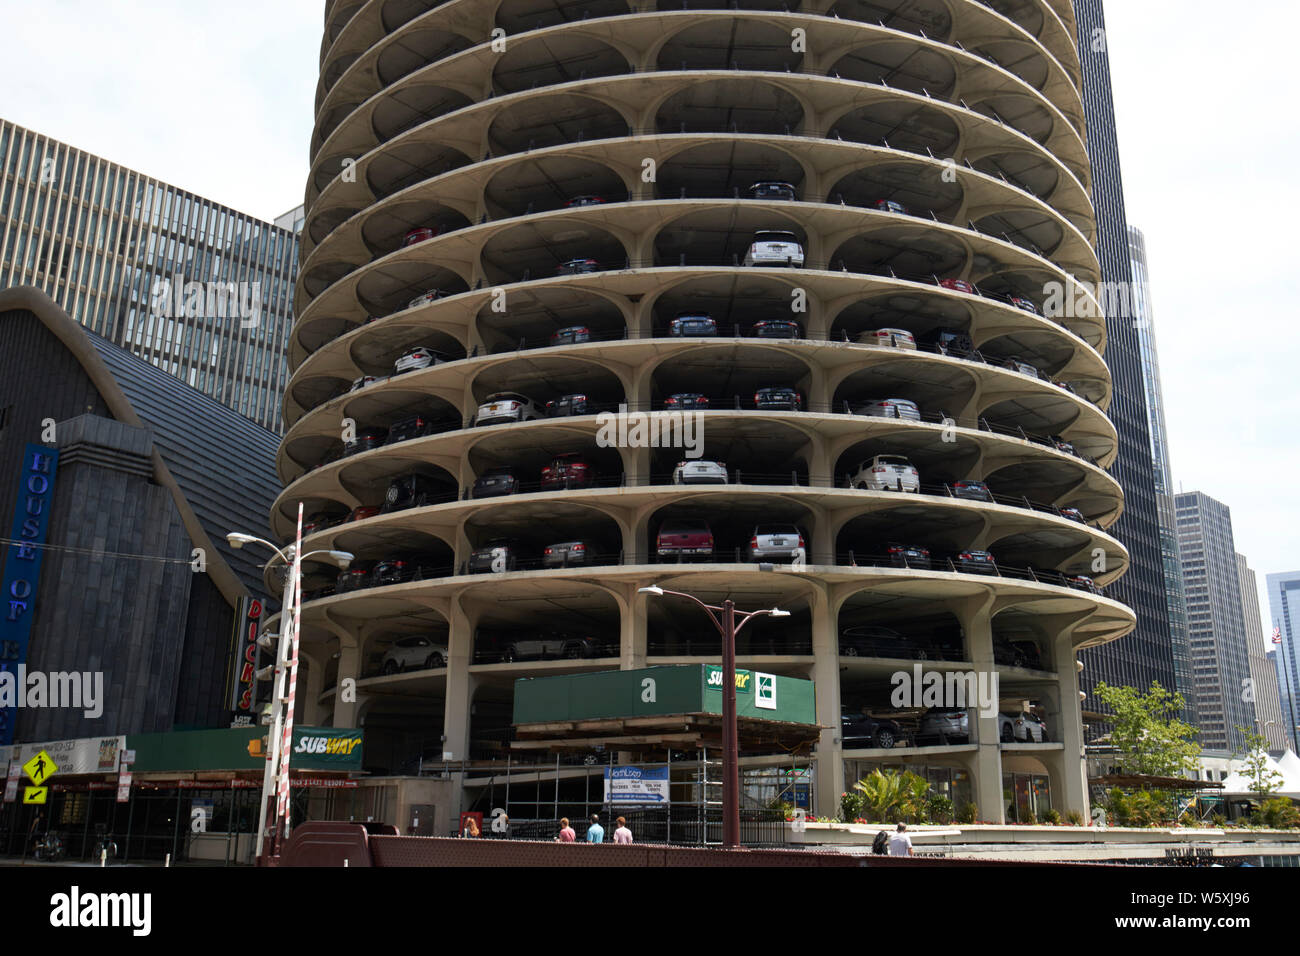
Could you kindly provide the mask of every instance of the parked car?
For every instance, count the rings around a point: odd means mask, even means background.
[[[839,654],[845,657],[876,657],[906,659],[919,659],[925,657],[916,643],[889,627],[863,624],[850,626],[841,630],[839,637]]]
[[[905,215],[911,214],[905,205],[893,200],[881,199],[873,202],[873,208],[879,211],[882,211]]]
[[[353,509],[341,523],[348,523],[360,521],[370,518],[381,513],[381,508],[377,506],[360,506]]]
[[[566,261],[557,268],[557,275],[572,275],[597,272],[600,268],[599,263],[596,259],[586,258],[578,258]]]
[[[792,561],[801,556],[806,556],[805,547],[805,539],[800,529],[792,524],[760,524],[755,528],[748,545],[747,556],[750,562]]]
[[[303,519],[302,533],[304,537],[316,532],[325,530],[342,521],[338,516],[329,512],[314,512]]]
[[[669,323],[669,335],[675,337],[716,337],[718,333],[716,321],[709,314],[697,313],[681,313]]]
[[[392,478],[385,495],[385,500],[382,510],[387,513],[413,508],[421,508],[447,495],[446,489],[436,481],[428,476],[416,472]]]
[[[475,424],[482,425],[504,422],[523,422],[545,418],[542,408],[535,402],[526,396],[512,392],[498,392],[488,396],[485,402],[479,406]]]
[[[545,406],[546,417],[564,417],[589,414],[588,399],[587,395],[578,393],[562,396],[558,399],[548,401]]]
[[[566,208],[572,208],[603,204],[608,201],[602,196],[598,195],[580,195],[569,199],[565,204]]]
[[[445,293],[440,289],[434,289],[414,298],[408,302],[407,309],[412,309],[420,307],[443,297]]]
[[[796,187],[788,182],[772,181],[762,181],[752,184],[748,189],[748,194],[750,199],[763,199],[785,201],[794,201],[797,197]]]
[[[380,427],[369,427],[358,429],[353,440],[344,443],[343,454],[348,456],[375,449],[384,445],[389,433],[387,429]]]
[[[993,495],[986,483],[982,481],[970,480],[960,480],[952,483],[951,487],[953,497],[988,502],[993,502]]]
[[[403,671],[441,667],[445,665],[448,654],[448,641],[444,638],[433,638],[421,635],[417,635],[396,640],[383,657],[381,667],[383,673],[389,675]]]
[[[515,494],[520,490],[520,483],[517,472],[514,468],[507,466],[493,468],[480,475],[475,481],[471,489],[471,498],[477,499]]]
[[[440,233],[438,227],[419,227],[412,229],[406,233],[403,243],[404,248],[432,239]]]
[[[1015,355],[1004,360],[1001,364],[1002,367],[1026,376],[1037,379],[1039,376],[1038,369],[1034,366],[1022,361]]]
[[[843,714],[841,720],[841,740],[845,749],[866,748],[892,749],[897,741],[904,739],[904,734],[897,722],[889,719],[873,717],[865,714]]]
[[[755,408],[762,410],[802,411],[803,407],[803,396],[797,389],[787,386],[775,386],[758,389],[754,395]]]
[[[973,295],[979,295],[978,289],[971,283],[965,280],[957,279],[942,279],[938,281],[938,285],[946,289],[965,293]]]
[[[953,558],[953,563],[957,571],[963,573],[988,574],[997,575],[998,571],[994,556],[986,550],[968,550],[957,553]]]
[[[577,489],[590,487],[593,476],[589,465],[580,453],[566,453],[555,457],[550,464],[544,467],[541,472],[541,489],[544,491],[560,489]]]
[[[562,632],[547,632],[535,638],[516,639],[506,644],[502,652],[502,659],[506,662],[535,659],[581,659],[605,656],[609,653],[609,645],[588,638],[570,635]]]
[[[389,430],[386,444],[391,445],[429,435],[433,422],[421,415],[414,415],[400,420],[394,423]]]
[[[707,409],[709,405],[709,400],[707,396],[701,393],[675,393],[664,400],[665,409],[670,411]]]
[[[1042,743],[1048,740],[1047,728],[1045,722],[1036,716],[1026,712],[1022,712],[1014,715],[998,714],[1000,740],[1005,743],[1017,742]]]
[[[673,484],[679,485],[692,484],[729,484],[729,475],[725,462],[711,460],[697,459],[678,462],[673,472]]]
[[[359,562],[351,565],[348,569],[343,571],[337,576],[335,590],[338,594],[356,591],[369,587],[371,583],[371,573],[374,565],[370,562]]]
[[[892,543],[887,546],[888,553],[892,566],[928,570],[933,567],[929,550],[921,546]]]
[[[551,544],[545,547],[542,553],[542,567],[549,568],[592,565],[600,560],[600,551],[593,542],[586,540],[575,540]]]
[[[586,326],[571,326],[557,330],[551,334],[548,341],[550,346],[568,345],[590,342],[590,329]]]
[[[975,351],[973,341],[968,333],[958,330],[942,328],[933,331],[924,336],[923,341],[942,354],[954,354],[960,357],[964,357]]]
[[[407,350],[397,359],[394,365],[394,375],[399,375],[411,371],[427,368],[447,361],[446,357],[431,348],[423,346],[418,346]]]
[[[657,555],[661,560],[665,558],[702,557],[712,557],[714,550],[714,538],[710,526],[702,520],[688,519],[666,520],[660,527],[656,539]]]
[[[860,490],[881,490],[920,493],[919,473],[907,457],[896,455],[877,455],[871,459],[861,462],[856,473],[850,476],[850,486]]]
[[[469,559],[467,569],[469,574],[484,573],[504,573],[516,570],[519,558],[519,550],[517,542],[506,538],[498,538],[491,541],[486,545],[473,551]]]
[[[1017,308],[1035,315],[1041,315],[1039,308],[1030,300],[1023,297],[1013,295],[1008,297],[1009,303]]]
[[[349,391],[354,392],[370,386],[385,379],[377,376],[365,375],[352,382]]]
[[[969,711],[946,708],[928,710],[921,718],[918,736],[923,739],[935,739],[941,744],[970,742],[970,720]]]
[[[892,328],[884,328],[862,332],[857,339],[860,344],[916,350],[917,346],[914,335],[907,330]]]
[[[871,417],[891,418],[918,421],[922,419],[921,413],[917,404],[909,400],[894,398],[873,400],[852,409],[854,413]]]
[[[1055,449],[1064,453],[1077,456],[1078,454],[1074,445],[1059,436],[1051,436],[1050,442]]]
[[[392,559],[377,563],[372,573],[371,582],[372,586],[383,586],[396,584],[418,579],[421,575],[418,564],[402,559]]]
[[[1072,576],[1066,575],[1066,583],[1071,587],[1086,591],[1090,593],[1099,595],[1103,593],[1101,589],[1091,577],[1083,575],[1074,575]]]
[[[751,334],[756,337],[790,339],[803,338],[803,331],[801,326],[797,321],[789,320],[764,320],[755,323],[751,328]]]
[[[1061,509],[1059,512],[1061,516],[1080,523],[1087,524],[1086,516],[1077,508],[1069,507]]]
[[[751,244],[744,258],[743,264],[747,267],[756,266],[781,266],[802,267],[804,263],[804,250],[796,234],[786,230],[764,230],[755,233]]]

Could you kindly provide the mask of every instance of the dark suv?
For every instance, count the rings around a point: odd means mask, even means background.
[[[400,420],[394,423],[389,430],[386,444],[390,445],[422,437],[430,433],[432,422],[422,415],[415,415]]]
[[[518,493],[520,489],[520,483],[515,469],[511,467],[500,467],[489,470],[476,479],[471,490],[471,497],[475,499],[508,495]]]
[[[899,725],[893,720],[877,718],[864,714],[851,715],[846,713],[841,719],[841,738],[845,749],[852,749],[850,745],[869,748],[892,749],[897,741],[903,739],[904,735]]]
[[[511,539],[494,539],[485,546],[472,552],[468,564],[468,573],[503,573],[517,570],[519,554],[518,543]]]
[[[381,427],[360,428],[352,441],[344,443],[343,455],[348,456],[375,449],[384,445],[389,434],[388,430]]]
[[[974,480],[961,480],[954,482],[951,486],[953,497],[988,502],[993,502],[993,497],[991,491],[985,482]]]
[[[955,354],[961,357],[967,356],[974,351],[973,341],[967,333],[957,330],[940,328],[922,337],[924,343],[932,346],[942,354]]]
[[[546,402],[545,410],[548,417],[564,417],[589,414],[590,409],[587,395],[579,393],[563,395],[561,398]]]
[[[412,508],[423,507],[439,498],[443,493],[443,489],[432,479],[424,475],[416,473],[397,477],[392,480],[386,493],[382,512],[387,513]]]

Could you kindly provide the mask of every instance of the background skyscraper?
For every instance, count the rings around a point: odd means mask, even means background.
[[[1188,629],[1199,710],[1202,748],[1217,752],[1235,752],[1241,749],[1245,739],[1238,727],[1254,727],[1255,711],[1245,692],[1251,675],[1242,604],[1242,596],[1229,507],[1199,491],[1176,495],[1177,522],[1186,593]]]
[[[1106,359],[1113,377],[1114,397],[1108,413],[1119,434],[1119,455],[1111,471],[1125,491],[1125,512],[1113,530],[1131,552],[1131,567],[1108,593],[1133,608],[1137,616],[1137,629],[1121,641],[1083,652],[1083,690],[1089,694],[1098,681],[1146,688],[1154,679],[1167,688],[1178,687],[1166,592],[1166,571],[1162,554],[1146,390],[1143,377],[1140,334],[1133,315],[1108,314]],[[1075,0],[1089,155],[1093,172],[1092,193],[1097,222],[1097,248],[1103,281],[1122,291],[1133,289],[1129,235],[1124,200],[1102,0]],[[1096,701],[1088,700],[1084,709],[1102,710]]]
[[[280,431],[280,399],[288,379],[285,354],[298,261],[296,233],[236,211],[0,119],[0,287],[36,285],[81,324],[267,428]],[[190,283],[203,285],[202,308],[185,291]],[[208,291],[237,290],[215,305]]]
[[[1267,628],[1270,638],[1277,632],[1280,642],[1271,646],[1276,648],[1275,662],[1278,673],[1281,706],[1293,744],[1300,744],[1300,667],[1296,664],[1300,652],[1300,601],[1300,571],[1270,574],[1266,578],[1266,586],[1269,597],[1270,617]]]
[[[1251,676],[1255,721],[1253,728],[1268,739],[1270,751],[1287,749],[1290,740],[1280,702],[1278,675],[1270,650],[1274,645],[1267,643],[1261,615],[1256,573],[1250,568],[1244,555],[1239,553],[1235,557],[1240,588],[1244,630]]]

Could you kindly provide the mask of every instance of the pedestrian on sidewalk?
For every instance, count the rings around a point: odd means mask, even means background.
[[[604,828],[600,825],[598,813],[591,816],[591,822],[586,835],[586,839],[588,843],[595,844],[603,843],[604,837]]]
[[[557,842],[572,843],[576,842],[576,834],[574,830],[570,825],[568,818],[561,818],[561,828],[557,837]]]
[[[631,831],[627,828],[625,818],[620,816],[617,820],[618,827],[615,831],[614,836],[614,842],[618,844],[629,844],[633,843],[633,836]]]
[[[906,832],[906,823],[898,822],[895,834],[889,838],[889,856],[908,857],[913,856],[913,848],[910,836]]]

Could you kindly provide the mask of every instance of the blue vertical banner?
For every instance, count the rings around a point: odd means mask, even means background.
[[[17,713],[17,700],[21,698],[23,689],[19,687],[26,660],[52,501],[58,458],[58,449],[35,444],[27,444],[20,475],[10,542],[5,550],[3,590],[0,594],[0,702],[0,745],[12,744]]]

